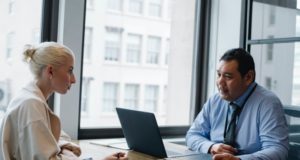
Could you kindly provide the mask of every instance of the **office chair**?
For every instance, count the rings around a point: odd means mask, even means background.
[[[289,148],[290,146],[288,160],[300,160],[300,106],[284,105],[284,110],[287,120],[289,127]]]

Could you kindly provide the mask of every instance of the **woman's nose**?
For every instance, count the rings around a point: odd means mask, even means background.
[[[76,79],[74,75],[72,75],[71,79],[71,83],[75,83],[76,81]]]

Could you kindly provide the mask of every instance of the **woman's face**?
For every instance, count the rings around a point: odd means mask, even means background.
[[[61,94],[65,94],[71,87],[72,84],[76,82],[74,74],[73,75],[74,62],[73,58],[71,56],[66,60],[65,64],[59,67],[53,68],[52,75],[52,82],[51,80],[53,90]]]

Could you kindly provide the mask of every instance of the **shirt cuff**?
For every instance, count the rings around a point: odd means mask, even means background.
[[[207,143],[206,141],[200,149],[200,152],[205,153],[209,153],[210,155],[209,151],[212,146],[213,145],[216,143],[209,141]]]

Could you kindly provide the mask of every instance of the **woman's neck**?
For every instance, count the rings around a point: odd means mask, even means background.
[[[48,98],[52,95],[53,91],[51,88],[51,86],[49,82],[45,80],[41,79],[38,79],[36,82],[36,84],[40,89],[42,93],[46,100],[48,100]]]

